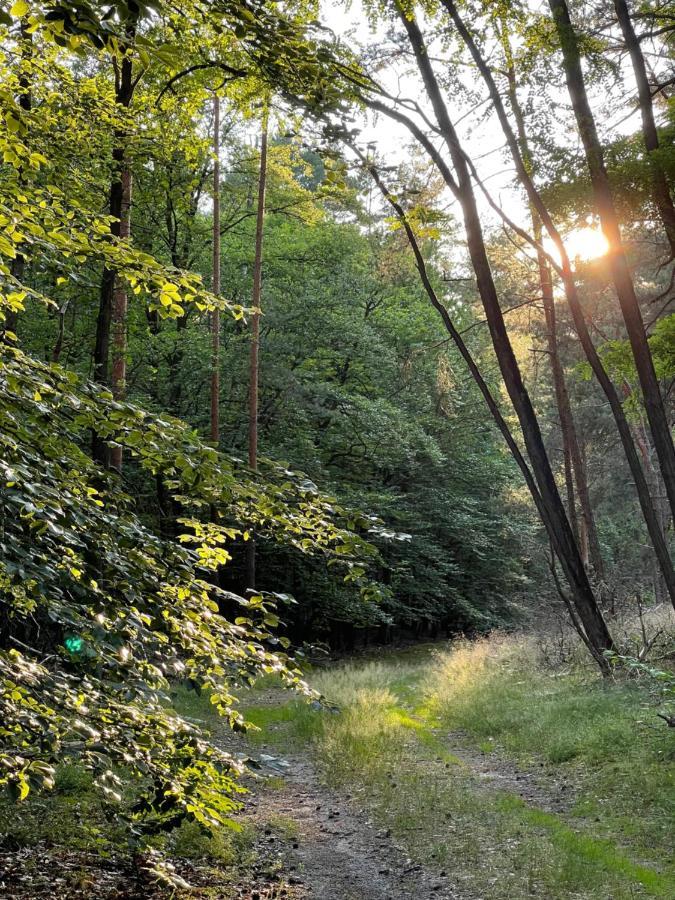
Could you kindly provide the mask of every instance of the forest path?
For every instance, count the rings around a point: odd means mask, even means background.
[[[598,688],[586,704],[574,680],[562,686],[566,714],[561,721],[550,701],[551,685],[546,677],[523,682],[520,671],[512,675],[510,687],[526,685],[507,709],[508,722],[490,736],[490,711],[477,702],[466,717],[444,715],[433,658],[417,653],[382,654],[376,661],[348,661],[311,673],[310,683],[326,698],[326,703],[306,702],[267,681],[241,696],[244,717],[261,730],[222,738],[225,746],[239,755],[248,754],[262,764],[260,781],[252,779],[242,816],[253,827],[255,864],[240,882],[236,896],[244,900],[422,900],[514,900],[529,897],[551,900],[632,900],[639,897],[674,897],[666,856],[631,838],[633,795],[615,799],[614,782],[621,761],[606,738],[607,722],[634,701],[618,693],[608,714],[606,690]],[[644,806],[657,847],[669,844],[659,807]],[[460,675],[473,676],[474,650],[459,659]],[[526,752],[510,752],[502,733],[518,738]],[[599,720],[585,718],[589,709]]]
[[[272,785],[252,789],[243,818],[253,825],[260,836],[257,849],[267,871],[278,869],[281,883],[288,886],[288,897],[322,900],[423,900],[460,900],[460,894],[452,887],[445,871],[434,873],[414,863],[394,841],[387,830],[379,829],[357,805],[354,797],[327,789],[320,781],[311,764],[306,760],[291,759],[282,777],[273,779]],[[259,887],[241,889],[240,897],[274,897],[283,895],[280,888],[275,892]]]
[[[305,900],[469,900],[476,896],[464,878],[454,876],[452,862],[427,859],[421,865],[419,852],[414,860],[388,829],[375,820],[358,789],[328,787],[314,765],[311,744],[288,742],[286,709],[292,709],[294,698],[279,690],[254,692],[245,714],[263,725],[264,743],[231,733],[227,739],[228,749],[241,753],[244,745],[263,765],[263,777],[250,785],[242,819],[252,825],[257,835],[254,880],[241,887],[238,896],[250,900],[281,897]],[[416,712],[411,703],[415,696],[416,678],[397,685],[398,718],[415,746],[421,737],[427,752],[416,759],[422,773],[431,782],[456,778],[484,796],[489,804],[496,795],[508,791],[528,805],[549,813],[563,812],[569,805],[574,792],[565,781],[551,772],[525,771],[495,751],[485,753],[471,745],[467,735],[435,727]],[[452,826],[438,809],[438,834]]]

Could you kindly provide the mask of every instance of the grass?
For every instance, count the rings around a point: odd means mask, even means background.
[[[544,663],[532,639],[496,636],[482,641],[457,643],[441,652],[429,649],[346,664],[312,673],[309,681],[327,700],[322,707],[276,689],[270,681],[243,694],[245,717],[260,729],[247,735],[251,747],[274,755],[311,753],[327,782],[351,795],[380,826],[388,828],[409,856],[437,872],[446,871],[463,896],[497,900],[531,897],[543,900],[634,900],[641,897],[675,897],[675,871],[672,861],[674,735],[655,714],[662,700],[647,679],[628,679],[606,682],[582,664],[555,671]],[[7,848],[45,841],[107,854],[122,840],[107,820],[85,773],[75,767],[60,768],[54,792],[19,808],[0,806],[0,828]],[[224,831],[211,836],[187,823],[167,838],[164,848],[173,859],[204,860],[225,868],[252,861],[254,835],[247,828],[240,834]],[[181,713],[217,731],[225,728],[206,699],[179,689],[173,701]],[[538,774],[539,799],[524,800],[512,781],[482,778],[476,759],[489,768]],[[548,774],[569,786],[570,802],[563,813],[546,801]],[[298,827],[292,816],[273,816],[265,827],[288,842],[295,839]]]
[[[583,789],[574,810],[577,816],[596,819],[597,831],[616,832],[635,842],[641,853],[650,854],[653,847],[667,849],[674,809],[673,763],[675,751],[672,735],[656,715],[660,700],[638,680],[607,683],[593,673],[577,672],[553,673],[538,666],[531,640],[495,638],[490,641],[461,645],[451,653],[439,655],[427,678],[425,688],[430,706],[447,728],[464,730],[480,746],[501,747],[526,766],[543,760],[574,781],[582,781]]]
[[[315,674],[309,681],[341,710],[338,716],[295,700],[279,706],[251,695],[247,716],[264,729],[256,737],[286,749],[309,745],[328,783],[349,790],[378,822],[390,829],[412,857],[436,869],[446,869],[467,893],[493,900],[530,896],[556,900],[631,900],[638,897],[675,897],[675,872],[672,867],[673,735],[654,714],[659,702],[644,681],[606,683],[583,667],[556,673],[539,663],[533,642],[520,638],[495,637],[485,641],[461,643],[433,657],[348,664]],[[524,800],[514,791],[493,789],[462,758],[462,747],[486,753],[495,767],[506,757],[525,772],[555,771],[556,778],[569,784],[578,797],[565,815]]]
[[[125,847],[127,835],[123,828],[112,823],[93,785],[91,776],[81,767],[74,765],[63,765],[57,769],[54,791],[31,797],[30,803],[16,804],[4,801],[0,805],[0,840],[5,849],[16,850],[45,843],[75,851],[90,851],[107,858]],[[165,850],[170,856],[181,859],[209,859],[222,865],[245,864],[253,839],[252,830],[245,827],[238,831],[223,828],[210,833],[194,822],[186,822],[168,835],[159,835],[150,842],[152,846]]]
[[[105,815],[99,797],[94,790],[91,777],[82,769],[73,765],[63,765],[56,770],[54,791],[32,797],[31,802],[18,805],[6,800],[0,801],[0,839],[5,849],[18,849],[43,842],[64,846],[74,850],[92,850],[103,856],[109,855],[124,839],[123,830],[111,824]]]

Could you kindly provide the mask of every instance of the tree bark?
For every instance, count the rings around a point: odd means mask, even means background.
[[[108,384],[110,380],[110,351],[113,311],[116,277],[114,270],[104,266],[101,282],[93,361],[93,380],[101,384]],[[109,193],[109,212],[113,219],[110,226],[110,232],[113,239],[120,239],[124,200],[124,188],[123,184],[125,168],[127,137],[126,131],[121,127],[114,130],[112,156],[113,170]],[[133,63],[128,50],[135,36],[136,24],[134,20],[126,27],[126,44],[122,48],[124,55],[116,75],[115,101],[124,111],[130,107],[135,87],[133,76]],[[94,432],[92,439],[92,454],[95,460],[104,465],[108,464],[109,455],[106,443]]]
[[[116,400],[123,400],[126,395],[127,314],[128,300],[126,287],[122,279],[116,277],[115,281],[111,319],[111,326],[113,349],[112,358],[111,386],[113,395]],[[132,174],[127,160],[121,175],[122,194],[119,236],[121,240],[130,240],[131,230]],[[118,471],[122,471],[123,452],[121,446],[114,446],[110,451],[110,465]]]
[[[658,562],[665,579],[671,598],[675,604],[675,572],[667,545],[662,532],[646,478],[639,459],[629,424],[616,388],[609,377],[593,343],[578,294],[575,278],[566,248],[549,212],[533,182],[517,139],[509,121],[503,101],[490,69],[458,12],[453,0],[442,0],[486,84],[515,165],[518,177],[560,256],[561,264],[561,276],[567,301],[580,342],[593,372],[608,400],[634,481],[639,503]],[[426,149],[433,156],[433,145],[428,144]]]
[[[29,62],[33,54],[32,34],[29,29],[30,25],[28,18],[23,16],[20,25],[21,55],[22,63]],[[19,97],[19,107],[26,112],[30,112],[32,107],[32,95],[30,79],[23,70],[18,80],[21,90]],[[25,257],[19,250],[10,265],[11,276],[21,283],[24,277],[25,267]],[[15,334],[18,326],[18,312],[14,310],[7,310],[2,332],[8,331]]]
[[[675,450],[634,286],[623,247],[618,218],[601,146],[587,95],[576,34],[571,22],[566,0],[549,0],[562,51],[567,85],[590,174],[595,202],[603,231],[609,243],[608,262],[625,325],[642,391],[646,413],[672,513],[675,517]]]
[[[457,179],[454,185],[462,209],[469,252],[493,344],[504,382],[519,420],[534,476],[547,512],[547,528],[573,594],[573,601],[599,666],[606,672],[608,667],[603,651],[613,649],[613,642],[598,606],[561,500],[550,465],[537,419],[509,339],[487,255],[468,165],[448,113],[417,23],[406,11],[397,4],[399,17],[404,26],[440,130],[450,153]]]
[[[258,462],[258,426],[260,315],[262,288],[262,273],[265,201],[267,169],[268,121],[268,108],[265,104],[262,117],[255,242],[252,301],[253,311],[251,321],[251,337],[249,370],[248,463],[253,470],[257,470]],[[254,591],[256,582],[256,558],[255,535],[251,534],[247,548],[247,588]]]
[[[626,0],[614,0],[614,6],[618,20],[631,61],[638,92],[638,96],[642,122],[643,140],[648,156],[652,186],[652,197],[664,227],[669,244],[671,257],[675,257],[675,210],[665,172],[658,157],[659,141],[654,115],[651,90],[646,67],[639,40],[635,32]]]
[[[587,480],[565,377],[559,354],[557,332],[557,320],[550,267],[544,251],[540,249],[536,253],[547,331],[547,343],[561,431],[568,493],[568,506],[571,510],[571,525],[576,536],[585,565],[589,563],[598,579],[604,580],[604,567]],[[507,55],[507,70],[510,103],[515,117],[523,162],[529,175],[532,169],[532,160],[527,137],[524,118],[517,95],[515,73],[507,35],[502,33]],[[535,242],[542,246],[542,228],[541,219],[530,201],[530,211]],[[582,522],[578,524],[574,502],[574,485],[578,496]],[[569,492],[571,476],[574,482],[569,498]]]
[[[213,187],[212,275],[212,294],[219,296],[221,289],[221,276],[220,211],[220,105],[219,98],[216,93],[213,100],[214,118],[213,145],[214,156]],[[219,407],[220,403],[220,311],[216,308],[211,313],[211,378],[210,401],[210,439],[215,446],[219,445],[220,435]]]

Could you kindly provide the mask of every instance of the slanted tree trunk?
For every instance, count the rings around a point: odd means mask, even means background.
[[[604,233],[609,243],[608,262],[625,325],[642,391],[645,409],[662,475],[671,508],[671,514],[675,517],[675,451],[637,297],[623,246],[617,213],[593,114],[587,96],[576,32],[572,25],[566,0],[549,0],[562,52],[566,80],[591,179],[595,203]]]
[[[545,524],[571,589],[573,602],[599,666],[605,671],[609,668],[602,651],[613,649],[613,642],[606,624],[599,609],[560,497],[550,465],[537,419],[507,332],[487,254],[468,165],[446,107],[418,25],[405,9],[397,5],[399,17],[405,29],[440,130],[450,153],[457,180],[448,186],[453,188],[462,209],[469,251],[494,348],[507,391],[519,420],[533,473],[547,514]]]
[[[668,502],[658,468],[654,464],[654,454],[647,429],[641,419],[632,425],[636,443],[643,461],[643,467],[649,480],[652,495],[655,499],[655,507],[665,541],[670,519]],[[660,568],[656,567],[653,579],[656,603],[660,603],[663,598],[663,594],[668,592],[668,585]],[[624,395],[628,400],[632,393],[632,388],[628,382],[624,381],[622,386]]]
[[[115,271],[105,266],[102,274],[93,361],[93,380],[102,384],[110,384],[110,351],[113,311],[116,278]],[[113,169],[109,193],[109,212],[113,219],[110,226],[110,232],[113,238],[119,238],[121,234],[122,220],[124,205],[124,174],[126,166],[127,144],[127,136],[123,127],[114,130],[112,156]],[[120,65],[116,68],[115,101],[123,110],[127,110],[131,104],[136,84],[133,78],[133,63],[129,53],[125,52]],[[106,445],[95,432],[92,437],[92,455],[100,464],[107,464],[109,456]],[[136,24],[133,20],[126,28],[126,47],[122,47],[122,51],[129,48],[135,36]]]
[[[568,507],[571,511],[571,525],[576,535],[585,565],[589,563],[598,579],[604,580],[604,568],[588,485],[565,377],[558,350],[557,321],[550,266],[543,250],[538,248],[537,255],[539,278],[547,330],[547,342],[562,439],[566,481],[568,489]],[[515,73],[508,38],[504,28],[502,36],[507,57],[507,71],[510,103],[515,117],[523,162],[529,176],[532,170],[532,160],[526,133],[524,118],[517,94]],[[542,243],[542,224],[536,209],[530,200],[530,211],[533,229],[533,237],[541,249]],[[574,500],[574,485],[578,496],[582,523],[577,522]],[[572,475],[574,481],[570,496],[570,483]]]
[[[560,273],[567,301],[580,342],[593,372],[607,398],[615,421],[634,482],[638,499],[659,566],[664,576],[672,602],[675,604],[675,572],[647,481],[639,459],[629,424],[616,388],[609,377],[593,343],[578,294],[574,273],[563,241],[529,173],[522,152],[508,118],[505,106],[490,69],[458,12],[453,0],[441,0],[469,51],[487,87],[514,162],[519,180],[560,255],[561,265]],[[434,145],[426,144],[427,151],[433,157]]]
[[[358,149],[355,144],[348,144],[359,157],[383,195],[396,214],[404,229],[415,259],[415,263],[423,286],[433,306],[438,312],[449,335],[466,363],[472,377],[478,387],[493,418],[524,478],[542,519],[546,518],[547,514],[530,468],[498,406],[479,368],[448,311],[437,295],[428,273],[425,261],[412,227],[403,207],[383,181],[377,168]]]
[[[545,255],[540,252],[538,260],[547,331],[547,340],[564,450],[570,464],[579,501],[581,520],[578,527],[579,545],[585,563],[589,562],[594,573],[600,580],[604,580],[604,567],[592,505],[590,499],[586,470],[584,465],[565,378],[559,355],[557,336],[557,323],[550,271]]]
[[[265,104],[262,118],[256,223],[252,302],[253,310],[251,321],[251,338],[249,368],[248,461],[252,470],[257,470],[258,462],[258,426],[260,314],[262,289],[262,273],[265,201],[267,170],[268,120],[268,108]],[[251,533],[247,548],[247,588],[255,591],[256,577],[256,558],[255,535]]]
[[[213,142],[214,160],[213,183],[212,280],[212,293],[219,297],[221,285],[220,257],[221,253],[220,236],[220,106],[218,94],[214,98],[214,121]],[[211,339],[212,343],[211,360],[210,423],[210,438],[214,445],[218,446],[220,438],[219,408],[220,404],[220,312],[216,307],[211,314]]]
[[[665,230],[670,248],[671,257],[675,257],[675,208],[672,200],[666,175],[658,155],[659,140],[655,122],[651,90],[646,67],[639,40],[634,30],[627,0],[614,0],[614,6],[618,20],[631,61],[638,92],[644,144],[647,151],[650,168],[652,198],[658,211]]]

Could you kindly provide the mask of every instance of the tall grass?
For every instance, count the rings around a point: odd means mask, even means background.
[[[659,703],[646,682],[623,680],[609,685],[583,664],[555,672],[543,662],[534,638],[495,636],[476,642],[458,642],[447,650],[417,661],[355,663],[320,672],[310,679],[314,687],[340,709],[338,714],[299,704],[249,711],[260,724],[276,722],[275,739],[310,744],[326,780],[356,796],[373,817],[392,830],[412,856],[431,865],[451,869],[468,894],[495,900],[531,896],[555,900],[574,898],[629,900],[640,896],[675,897],[675,881],[663,871],[670,858],[672,798],[672,740],[665,725],[654,715]],[[515,793],[492,789],[451,751],[473,744],[486,752],[509,757],[525,771],[541,773],[542,765],[568,784],[577,801],[566,816],[524,801]]]

